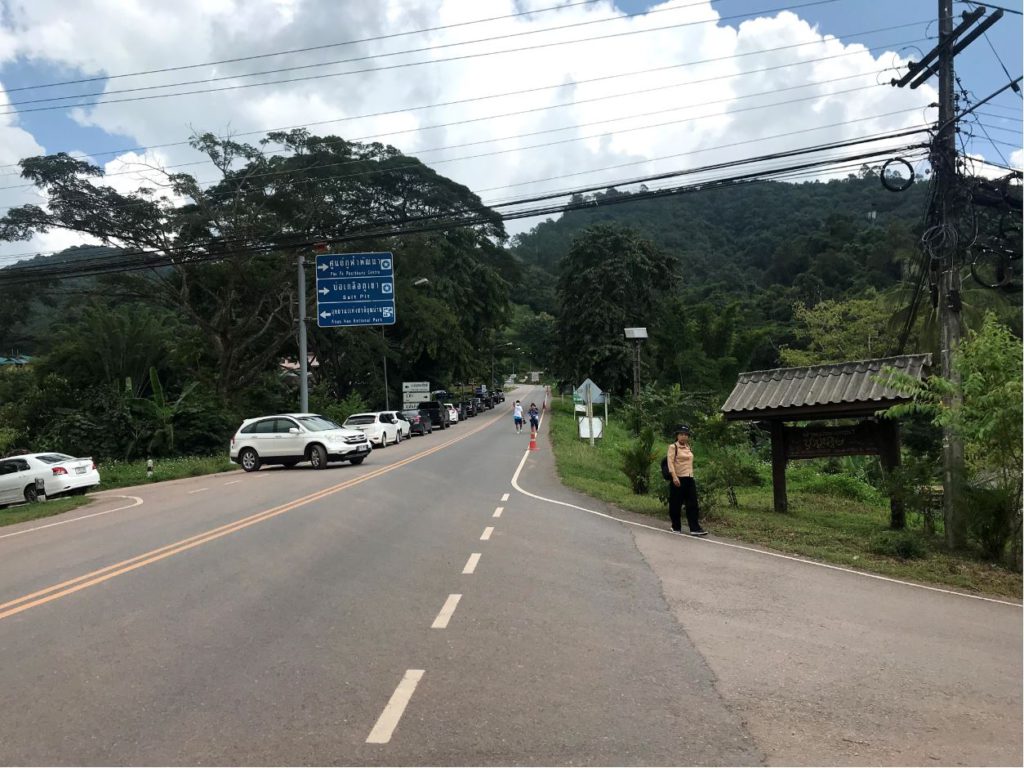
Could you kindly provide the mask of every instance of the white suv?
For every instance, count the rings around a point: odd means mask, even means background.
[[[260,417],[245,420],[232,439],[230,447],[230,461],[240,464],[246,472],[256,471],[264,464],[277,464],[289,468],[307,459],[314,469],[325,469],[329,461],[348,461],[354,465],[361,464],[372,449],[364,433],[344,428],[320,415],[307,413],[294,413]]]

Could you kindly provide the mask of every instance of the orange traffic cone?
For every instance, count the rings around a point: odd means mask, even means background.
[[[537,433],[536,429],[531,428],[531,437],[529,445],[529,451],[538,451],[537,440]]]

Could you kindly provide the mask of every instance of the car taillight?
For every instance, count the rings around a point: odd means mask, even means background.
[[[92,469],[93,471],[97,470],[97,466],[94,460],[92,463]]]
[[[52,467],[52,474],[55,476],[63,475],[67,475],[68,473],[66,469],[62,467]]]

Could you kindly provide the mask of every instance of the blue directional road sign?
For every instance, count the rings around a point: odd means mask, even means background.
[[[380,253],[322,254],[316,257],[317,320],[320,327],[339,327],[392,325],[396,322],[395,313],[393,256],[389,251]]]

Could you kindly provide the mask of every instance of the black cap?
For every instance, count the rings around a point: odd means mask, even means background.
[[[689,435],[691,434],[691,430],[689,426],[684,424],[681,424],[676,427],[675,432],[676,436],[681,433],[684,434]]]

